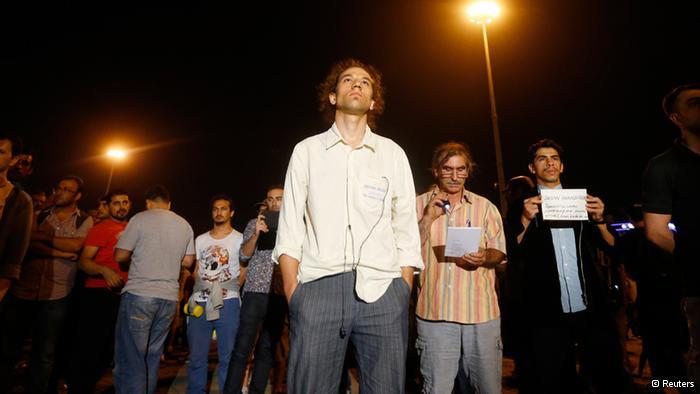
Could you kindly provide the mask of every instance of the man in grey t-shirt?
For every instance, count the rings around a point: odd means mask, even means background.
[[[160,360],[168,330],[176,311],[178,298],[178,282],[181,266],[189,268],[193,263],[195,255],[192,229],[186,220],[170,210],[170,197],[166,187],[157,185],[150,188],[146,194],[147,210],[134,216],[119,239],[115,249],[115,259],[125,271],[128,267],[128,279],[122,293],[116,329],[114,382],[117,393],[155,392]]]

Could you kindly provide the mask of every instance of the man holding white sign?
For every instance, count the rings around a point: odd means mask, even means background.
[[[543,220],[558,220],[587,221],[589,215],[587,207],[587,201],[589,197],[585,189],[556,189],[539,188],[540,195],[542,199],[542,208]]]
[[[596,248],[606,249],[614,245],[614,238],[603,221],[604,205],[600,198],[588,195],[585,189],[562,189],[560,176],[563,172],[562,149],[554,140],[544,139],[531,145],[529,169],[535,178],[539,195],[525,199],[519,223],[509,223],[508,234],[514,273],[519,277],[513,278],[521,283],[521,293],[514,297],[520,304],[513,307],[527,309],[520,334],[522,341],[521,356],[525,362],[518,363],[521,393],[537,392],[556,393],[577,391],[576,353],[580,354],[581,368],[598,392],[624,392],[626,376],[621,361],[614,356],[619,354],[613,321],[607,310],[607,294],[605,285],[596,272]]]
[[[489,200],[465,189],[465,183],[474,165],[467,147],[460,143],[450,142],[436,147],[432,162],[432,171],[437,183],[436,188],[417,197],[417,210],[425,270],[420,273],[418,302],[416,308],[418,337],[416,343],[420,357],[420,369],[424,379],[423,393],[451,393],[460,367],[464,371],[474,392],[487,393],[501,392],[502,349],[500,335],[500,314],[495,287],[495,266],[505,259],[505,238],[500,212]],[[454,248],[454,253],[445,252]]]

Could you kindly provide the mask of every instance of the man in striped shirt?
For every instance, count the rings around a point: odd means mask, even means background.
[[[463,143],[449,142],[436,147],[432,161],[432,171],[437,183],[433,189],[416,198],[423,257],[425,268],[420,274],[418,303],[416,311],[418,336],[416,345],[420,356],[420,369],[423,376],[425,393],[451,393],[460,367],[464,369],[470,385],[477,393],[501,393],[502,349],[500,335],[500,315],[495,288],[496,277],[494,267],[505,259],[506,244],[500,212],[489,200],[465,189],[465,183],[474,165],[470,152]],[[459,257],[445,257],[445,249],[448,227],[478,227],[482,229],[479,250]]]

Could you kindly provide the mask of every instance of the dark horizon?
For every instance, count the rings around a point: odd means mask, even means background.
[[[335,61],[354,56],[380,68],[387,88],[387,107],[376,132],[396,141],[408,153],[418,193],[432,183],[427,169],[434,146],[452,139],[468,143],[479,168],[470,181],[470,189],[497,201],[492,185],[496,177],[481,31],[460,15],[460,1],[373,2],[365,0],[351,3],[249,4],[228,10],[199,7],[151,7],[121,6],[86,8],[73,5],[1,13],[2,112],[5,130],[19,134],[35,157],[35,173],[24,183],[28,190],[47,190],[59,176],[70,173],[82,176],[87,182],[81,208],[91,208],[106,186],[110,165],[101,156],[112,143],[132,148],[157,146],[134,154],[115,170],[113,187],[126,187],[135,197],[137,210],[143,209],[143,193],[148,185],[161,182],[171,190],[174,210],[189,220],[198,234],[210,226],[208,202],[213,194],[226,191],[238,205],[234,225],[240,231],[270,184],[282,183],[291,150],[298,141],[329,128],[318,111],[316,88]],[[504,1],[504,16],[488,26],[506,178],[526,173],[527,145],[542,137],[554,138],[565,147],[564,186],[586,187],[604,200],[612,212],[639,200],[641,173],[648,159],[669,147],[678,133],[661,111],[661,97],[674,85],[698,81],[699,63],[691,53],[697,13],[693,6],[677,0],[654,6],[626,0],[620,2],[588,1]]]

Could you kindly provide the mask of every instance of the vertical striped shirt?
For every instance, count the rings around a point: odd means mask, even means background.
[[[422,254],[425,266],[420,275],[418,300],[416,313],[418,317],[425,320],[453,322],[467,324],[487,322],[500,316],[495,286],[495,269],[482,267],[469,271],[459,267],[453,262],[457,259],[444,256],[447,232],[447,227],[479,227],[483,229],[480,247],[487,249],[496,249],[506,254],[506,244],[502,221],[499,211],[489,200],[464,189],[462,200],[447,214],[441,216],[432,223],[429,237],[422,246]],[[433,196],[433,191],[417,196],[417,207],[418,219],[422,218],[425,207]]]

